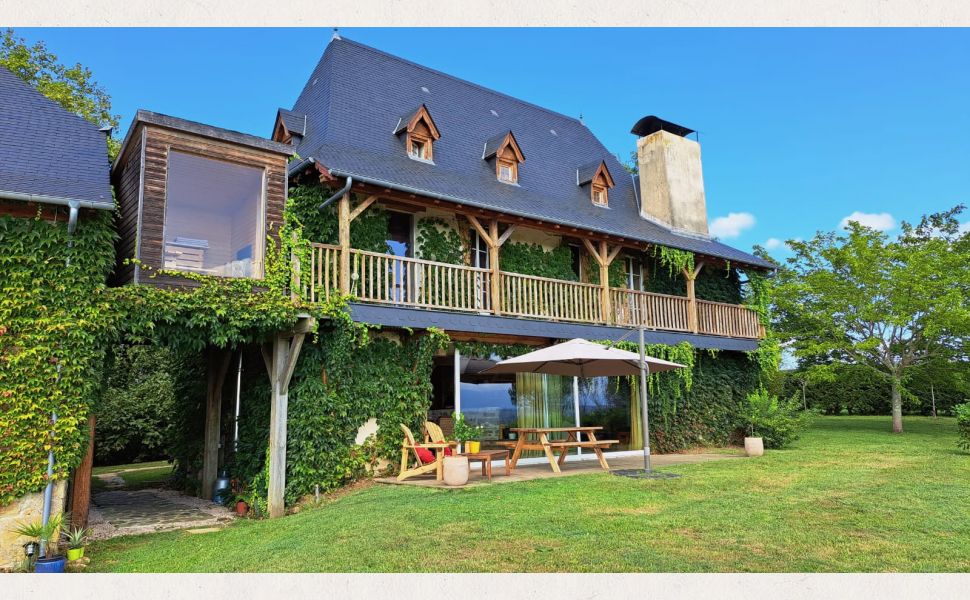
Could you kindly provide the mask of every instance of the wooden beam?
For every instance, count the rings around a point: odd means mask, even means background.
[[[489,254],[489,264],[491,272],[490,283],[490,288],[492,309],[493,313],[497,315],[501,314],[502,308],[501,285],[500,254],[500,249],[498,229],[498,221],[494,219],[489,224],[489,233],[490,241],[488,250]]]
[[[500,247],[509,239],[516,228],[516,225],[512,224],[511,223],[498,239],[496,245]]]
[[[260,344],[260,349],[268,375],[271,382],[273,377],[273,368],[272,357],[270,353],[265,344]]]
[[[349,219],[351,222],[356,219],[359,215],[374,203],[378,199],[378,195],[371,195],[362,202],[350,212]]]
[[[93,466],[96,418],[93,412],[88,415],[88,447],[81,462],[74,472],[74,481],[72,487],[71,510],[71,527],[82,529],[87,527],[91,493],[91,482]]]
[[[490,247],[494,245],[493,241],[489,234],[474,215],[466,215],[466,217],[478,233],[486,243]]]
[[[284,515],[285,510],[284,496],[285,491],[288,397],[289,384],[297,364],[306,333],[279,332],[274,338],[272,343],[271,401],[270,422],[269,458],[268,507],[270,519]],[[312,325],[313,319],[300,319],[308,322],[307,327]]]
[[[704,263],[699,263],[692,272],[685,268],[681,269],[686,281],[686,292],[689,303],[688,312],[688,322],[690,328],[693,333],[698,333],[699,327],[699,323],[698,308],[695,291],[695,281]]]
[[[604,257],[601,257],[598,250],[595,248],[590,240],[584,237],[582,241],[588,252],[595,260],[597,264],[601,266],[603,265]]]
[[[613,249],[608,256],[605,261],[608,266],[611,264],[623,247],[618,245]]]
[[[611,304],[609,277],[609,267],[613,258],[608,256],[608,243],[602,239],[599,243],[599,266],[601,293],[602,322],[608,324],[612,322],[613,318]]]
[[[219,442],[221,430],[221,416],[223,383],[228,370],[231,354],[229,349],[210,349],[207,353],[207,389],[202,479],[201,484],[201,495],[203,499],[211,500],[213,496],[213,488],[217,477],[219,453]]]
[[[287,390],[296,366],[299,355],[306,335],[301,333],[293,337],[290,346],[287,363],[282,378],[283,385]]]
[[[349,205],[350,201],[349,193],[343,195],[338,202],[338,232],[340,251],[339,261],[340,265],[339,276],[339,281],[340,291],[344,294],[349,294],[350,290],[350,210]]]

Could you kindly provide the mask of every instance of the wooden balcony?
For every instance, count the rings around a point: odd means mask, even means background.
[[[757,314],[748,307],[677,296],[605,287],[596,284],[566,281],[502,271],[497,272],[497,284],[492,280],[496,273],[489,269],[442,263],[351,249],[348,258],[347,291],[361,301],[394,305],[548,320],[624,326],[645,326],[649,329],[740,338],[759,339],[763,335]],[[341,250],[337,245],[311,244],[310,265],[295,265],[294,293],[310,303],[323,301],[340,288]]]

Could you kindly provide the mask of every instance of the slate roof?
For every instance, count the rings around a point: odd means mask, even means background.
[[[774,266],[752,255],[710,239],[682,234],[640,217],[635,180],[581,121],[342,38],[331,40],[292,109],[307,116],[307,133],[295,150],[304,159],[291,165],[291,174],[313,160],[340,176],[478,207],[696,252],[766,269]],[[403,136],[392,135],[400,119],[421,104],[426,105],[442,135],[435,144],[434,164],[412,160],[406,155]],[[482,160],[483,145],[498,133],[512,130],[527,161],[519,170],[517,187],[497,181],[493,166]],[[576,185],[577,168],[602,160],[616,177],[608,208],[592,205],[588,191]]]
[[[299,135],[301,136],[305,134],[306,120],[306,114],[297,113],[283,108],[279,108],[278,113],[284,124],[288,132],[292,135]]]
[[[5,68],[0,67],[0,197],[49,203],[63,203],[74,199],[87,208],[115,209],[109,181],[109,162],[105,135],[97,126],[65,109],[39,92]]]
[[[577,185],[583,185],[592,181],[596,174],[600,166],[604,162],[601,160],[598,160],[579,167],[578,166],[576,180]]]

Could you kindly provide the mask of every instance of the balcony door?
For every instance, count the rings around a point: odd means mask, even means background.
[[[471,257],[471,266],[483,269],[490,269],[489,254],[488,246],[484,239],[479,235],[477,231],[472,230],[470,239]],[[484,277],[476,277],[476,296],[478,299],[480,309],[489,306],[488,298],[489,294],[489,288]]]
[[[386,241],[389,255],[409,258],[413,256],[413,219],[412,214],[388,211],[388,232]],[[406,261],[393,261],[388,261],[388,273],[386,279],[388,287],[385,298],[397,303],[405,303],[411,301],[408,297],[408,270]]]
[[[642,262],[639,258],[629,255],[624,257],[624,262],[626,278],[626,286],[628,290],[640,292],[646,291],[645,279],[644,275],[645,269]],[[627,307],[633,324],[640,324],[644,322],[641,319],[645,309],[643,299],[634,294],[629,294],[628,297],[629,306]]]

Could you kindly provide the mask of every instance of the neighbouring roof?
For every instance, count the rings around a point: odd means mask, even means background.
[[[281,108],[279,108],[278,111],[279,116],[290,135],[305,135],[306,121],[306,115]]]
[[[48,98],[5,68],[0,67],[0,197],[48,203],[61,203],[74,200],[89,208],[114,209],[109,179],[109,163],[105,133],[92,123],[72,113]]]
[[[294,152],[294,148],[290,145],[277,142],[273,140],[222,128],[212,126],[197,122],[140,109],[136,114],[123,143],[116,162],[122,157],[134,131],[139,123],[143,123],[178,131],[181,131],[212,139],[250,147],[262,150],[291,156]]]
[[[400,188],[468,205],[690,251],[762,268],[775,268],[771,263],[711,239],[679,233],[640,216],[635,180],[581,121],[342,38],[331,41],[298,97],[292,111],[307,115],[307,131],[295,151],[304,159],[291,166],[291,173],[306,166],[312,158],[338,176],[352,175],[355,180]],[[401,118],[425,104],[442,135],[435,143],[434,165],[409,159],[402,139],[392,134]],[[528,161],[519,171],[517,187],[498,182],[493,167],[482,160],[483,144],[511,130]],[[577,186],[577,169],[602,160],[616,177],[608,209],[590,203],[589,192]]]

